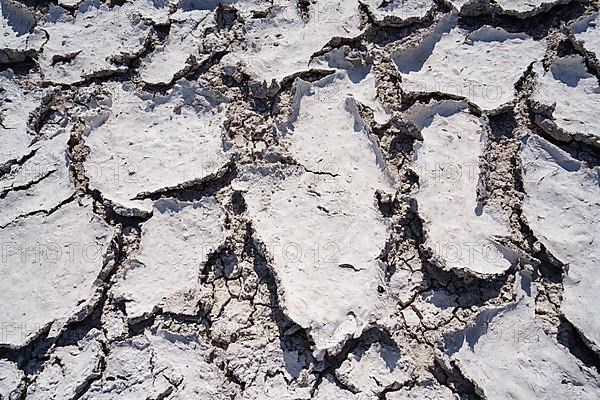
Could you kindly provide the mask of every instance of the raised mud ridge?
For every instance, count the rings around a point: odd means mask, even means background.
[[[397,400],[486,399],[600,399],[600,173],[600,7],[597,2],[562,0],[0,0],[0,400],[243,399]]]

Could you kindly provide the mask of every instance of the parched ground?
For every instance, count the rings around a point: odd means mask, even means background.
[[[600,4],[593,1],[521,0],[0,0],[0,400],[59,400],[384,399],[390,400],[495,399],[600,399],[600,134]]]

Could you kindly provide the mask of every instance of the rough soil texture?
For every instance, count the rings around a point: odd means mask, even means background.
[[[591,1],[425,0],[0,0],[0,400],[321,399],[387,400],[494,399],[600,399],[600,389],[600,191],[600,4]]]

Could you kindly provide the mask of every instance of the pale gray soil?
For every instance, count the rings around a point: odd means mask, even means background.
[[[44,0],[0,0],[0,400],[48,399],[200,399],[403,399],[600,399],[600,166],[600,5],[596,2],[560,0]]]

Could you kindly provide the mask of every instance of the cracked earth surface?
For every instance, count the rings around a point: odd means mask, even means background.
[[[600,287],[600,4],[593,1],[553,0],[0,0],[0,399],[151,399],[355,399],[600,399],[600,307],[596,297]]]

